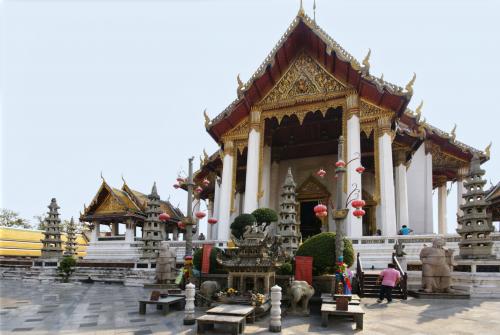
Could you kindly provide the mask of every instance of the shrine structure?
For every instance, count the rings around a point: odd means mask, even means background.
[[[297,214],[301,236],[305,238],[322,230],[335,231],[334,220],[330,211],[323,227],[314,214],[313,207],[320,202],[326,204],[335,202],[335,180],[317,177],[316,172],[321,167],[332,177],[337,156],[337,143],[340,136],[345,138],[344,156],[346,162],[358,157],[365,170],[363,174],[356,172],[357,164],[347,165],[345,185],[357,185],[366,204],[364,217],[348,215],[345,225],[346,236],[353,238],[374,235],[379,229],[383,236],[395,236],[403,224],[411,227],[416,234],[447,233],[446,201],[448,183],[458,182],[457,202],[461,204],[463,189],[462,182],[468,171],[474,154],[482,164],[489,159],[489,148],[480,151],[456,140],[456,128],[447,133],[427,123],[422,115],[422,103],[413,111],[408,108],[416,78],[415,74],[403,88],[371,74],[370,51],[362,62],[358,61],[317,25],[301,8],[286,32],[250,79],[244,83],[238,76],[237,97],[226,109],[211,119],[205,111],[205,129],[221,148],[210,156],[204,152],[200,169],[195,176],[197,183],[206,178],[212,182],[199,196],[209,202],[209,217],[217,217],[219,222],[208,227],[208,240],[229,240],[231,223],[238,214],[251,212],[260,207],[269,207],[279,212],[280,188],[290,166],[297,186]],[[438,231],[433,231],[433,208],[432,195],[435,188],[438,194]]]

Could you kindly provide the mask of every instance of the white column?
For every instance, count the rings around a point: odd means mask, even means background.
[[[221,181],[219,177],[216,177],[215,180],[214,205],[213,203],[213,217],[217,219],[218,219],[218,223],[212,225],[212,236],[213,240],[217,240],[219,239],[218,232],[220,224],[221,224],[220,219],[220,213],[219,209],[220,199],[220,189]]]
[[[397,228],[398,232],[403,225],[409,226],[408,197],[407,181],[406,156],[406,152],[401,150],[396,153],[397,157],[396,158],[395,176],[396,196],[396,206]]]
[[[463,198],[464,190],[464,179],[467,173],[468,168],[464,167],[465,168],[460,168],[457,175],[457,217],[463,216],[463,211],[459,207],[465,203]]]
[[[194,239],[192,240],[197,240],[199,236],[200,230],[200,224],[199,219],[196,218],[193,214],[193,216],[195,224],[195,232],[192,237]],[[199,198],[194,198],[192,203],[193,213],[199,212],[200,210],[200,208],[201,202]]]
[[[271,319],[269,329],[272,332],[281,332],[281,307],[280,309],[282,295],[281,290],[282,292],[281,286],[276,285],[271,288],[271,310],[270,315],[271,313]]]
[[[98,242],[98,239],[100,235],[100,223],[98,222],[93,222],[94,226],[94,228],[91,233],[91,236],[90,241],[94,243]]]
[[[207,201],[207,218],[212,218],[213,216],[213,200],[209,199]],[[212,229],[213,231],[213,225],[208,223],[208,220],[207,222],[207,234],[206,239],[210,241],[211,240],[213,240],[213,234]]]
[[[222,175],[222,181],[220,189],[218,235],[218,239],[226,241],[230,238],[230,228],[231,202],[231,198],[233,195],[233,164],[235,164],[235,159],[233,149],[234,149],[234,145],[232,141],[226,141],[224,148],[223,168]]]
[[[271,163],[271,179],[270,184],[271,182],[270,189],[271,187],[270,198],[270,208],[271,208],[278,212],[279,200],[278,194],[279,180],[279,163],[275,161]]]
[[[135,239],[134,240],[135,232],[135,223],[132,219],[128,219],[126,222],[126,226],[125,239],[126,242],[133,243]]]
[[[246,170],[245,193],[245,200],[243,208],[243,213],[250,213],[258,208],[259,174],[259,162],[260,140],[260,112],[258,111],[252,110],[250,116],[250,130],[248,138],[247,163]]]
[[[271,181],[271,147],[267,146],[264,146],[263,149],[262,178],[261,183],[261,187],[263,194],[259,202],[260,207],[266,208],[270,207],[270,203]]]
[[[447,183],[446,176],[440,176],[437,178],[438,184],[438,234],[447,234],[447,203],[446,205],[447,199]]]
[[[393,171],[392,146],[391,129],[391,122],[390,118],[378,118],[379,135],[378,140],[379,169],[378,174],[380,185],[380,202],[377,209],[379,212],[378,218],[381,222],[376,225],[380,227],[383,236],[389,236],[396,235],[396,221],[395,198]]]
[[[361,174],[355,171],[357,167],[361,165],[360,158],[361,156],[360,136],[359,105],[359,96],[355,93],[346,96],[347,112],[347,140],[346,144],[347,148],[347,152],[346,163],[357,156],[360,159],[353,161],[347,167],[347,193],[348,195],[356,184],[359,189],[361,199],[361,191],[362,187],[361,182]],[[346,223],[346,235],[350,237],[362,237],[362,218],[357,218],[351,214],[347,216]]]

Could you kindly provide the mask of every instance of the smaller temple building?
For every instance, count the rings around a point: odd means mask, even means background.
[[[120,189],[112,187],[103,179],[100,187],[89,206],[85,206],[79,220],[86,223],[91,232],[90,242],[85,260],[123,260],[134,261],[149,256],[144,254],[144,240],[151,236],[156,242],[152,242],[147,245],[152,245],[160,240],[177,240],[182,232],[178,227],[178,222],[184,217],[180,209],[174,206],[168,201],[160,200],[156,190],[156,185],[153,186],[152,195],[149,196],[130,188],[125,181]],[[150,210],[153,206],[156,217],[158,213],[167,213],[170,219],[166,221],[152,222]]]

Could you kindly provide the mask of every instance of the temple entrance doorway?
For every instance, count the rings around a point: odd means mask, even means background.
[[[376,209],[377,203],[373,199],[372,195],[363,190],[362,192],[363,196],[362,198],[366,201],[366,206],[363,208],[366,212],[362,219],[362,236],[372,236],[376,235],[377,228],[376,221]]]
[[[322,224],[320,220],[316,217],[313,208],[318,204],[318,200],[314,201],[304,201],[300,202],[300,230],[303,241],[309,237],[320,233]]]

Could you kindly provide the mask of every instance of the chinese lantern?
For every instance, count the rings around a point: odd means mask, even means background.
[[[365,211],[361,209],[357,209],[353,211],[353,215],[358,218],[359,218],[365,215]]]
[[[180,221],[179,221],[177,225],[179,226],[177,227],[183,230],[185,229],[185,225],[184,222]]]
[[[327,211],[327,207],[326,206],[322,204],[319,204],[314,207],[314,212],[316,213],[323,212]]]
[[[325,217],[329,214],[328,213],[327,211],[321,211],[323,212],[318,212],[315,214],[319,219],[320,217],[320,219]]]
[[[365,201],[360,199],[355,199],[357,200],[352,201],[352,207],[356,208],[360,208],[365,206]]]
[[[365,170],[366,169],[362,166],[360,166],[356,168],[356,172],[360,173],[360,174],[364,172]]]
[[[159,216],[160,221],[164,221],[163,222],[170,220],[171,216],[166,213],[161,213]]]
[[[336,162],[335,165],[337,168],[341,168],[345,167],[346,163],[342,160],[340,160]]]
[[[318,176],[322,178],[326,175],[326,171],[322,169],[321,169],[317,171],[316,174]]]
[[[203,191],[203,188],[199,186],[195,188],[195,192],[200,193]]]
[[[201,219],[205,217],[206,215],[206,213],[201,211],[199,211],[195,213],[196,218]]]
[[[210,218],[206,221],[208,221],[208,223],[212,225],[217,223],[219,221],[215,218]]]
[[[176,183],[177,184],[175,184],[172,186],[176,189],[180,188],[180,185]]]
[[[210,182],[206,177],[202,182],[202,183],[206,188],[210,183]]]

